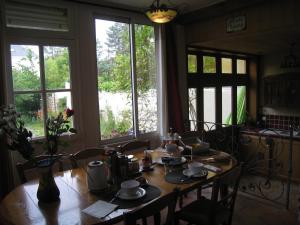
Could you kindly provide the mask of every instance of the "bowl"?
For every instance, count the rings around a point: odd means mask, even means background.
[[[191,174],[196,174],[200,173],[203,169],[203,165],[205,164],[198,162],[191,162],[193,163],[189,163],[188,166],[189,170],[193,173]]]
[[[141,183],[135,180],[128,180],[123,182],[122,181],[121,186],[122,192],[128,195],[129,196],[136,195],[137,192],[139,188],[140,184]]]

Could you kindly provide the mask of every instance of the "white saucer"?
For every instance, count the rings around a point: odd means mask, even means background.
[[[119,198],[125,200],[133,200],[141,198],[144,196],[145,196],[146,192],[146,190],[140,187],[139,187],[135,195],[129,195],[121,189],[119,194],[118,197]]]
[[[178,160],[178,162],[169,163],[169,165],[174,166],[180,165],[186,163],[187,161],[188,160],[184,157],[181,157],[181,161]],[[156,163],[161,164],[159,165],[164,165],[165,163],[163,162],[161,157],[157,159]],[[165,156],[171,158],[173,157],[170,156]]]
[[[187,176],[188,177],[193,177],[197,178],[206,177],[208,173],[206,169],[201,170],[199,173],[195,174],[189,169],[186,169],[182,171],[183,175]]]

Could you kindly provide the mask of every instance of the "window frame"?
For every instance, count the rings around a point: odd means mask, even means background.
[[[45,126],[46,124],[46,118],[48,118],[47,105],[47,93],[67,92],[71,92],[71,101],[72,107],[77,113],[77,107],[78,103],[75,100],[79,94],[75,94],[74,90],[76,85],[76,80],[75,57],[75,49],[74,40],[51,39],[31,38],[12,36],[14,37],[9,36],[6,42],[6,63],[7,77],[6,82],[8,92],[7,101],[10,103],[14,104],[14,100],[15,94],[32,94],[37,93],[41,95],[43,116],[44,117],[43,124],[44,134],[46,134]],[[39,90],[20,90],[14,91],[13,84],[12,66],[11,59],[11,45],[31,45],[39,47],[39,57],[40,79],[40,86]],[[67,47],[69,52],[69,56],[70,88],[66,89],[46,89],[45,71],[44,64],[44,46],[63,47]],[[79,131],[79,119],[76,115],[73,118],[73,126]],[[37,140],[44,139],[46,136],[38,136],[33,138],[33,140]],[[71,134],[71,136],[76,136],[76,134]]]
[[[135,36],[135,25],[141,25],[152,26],[154,31],[155,41],[155,56],[159,55],[157,50],[158,46],[156,35],[157,37],[157,26],[154,25],[143,19],[133,19],[132,17],[128,17],[125,12],[125,16],[117,16],[112,14],[106,15],[102,13],[95,13],[93,19],[93,23],[95,39],[95,51],[96,49],[96,33],[95,22],[97,19],[101,20],[105,20],[117,22],[126,23],[129,25],[129,33],[130,55],[130,70],[131,86],[132,102],[133,124],[133,135],[128,135],[120,137],[105,139],[101,140],[101,132],[100,125],[101,121],[99,115],[99,137],[101,145],[120,143],[130,140],[133,140],[140,137],[144,138],[156,136],[159,131],[159,124],[160,120],[159,111],[159,94],[158,90],[159,80],[158,63],[156,63],[156,86],[157,94],[156,92],[157,104],[157,110],[156,115],[157,119],[156,130],[145,133],[140,133],[139,130],[138,106],[137,85],[136,65]],[[100,114],[99,96],[97,104],[98,108],[98,111]],[[96,74],[97,80],[98,82],[98,74]],[[98,71],[98,68],[95,69]],[[98,84],[97,89],[98,91]]]
[[[230,52],[226,51],[222,51],[206,49],[192,46],[187,47],[186,59],[187,83],[187,89],[196,88],[198,93],[197,104],[198,111],[197,112],[197,121],[199,121],[198,128],[199,129],[203,128],[204,117],[204,113],[203,108],[204,107],[203,92],[204,88],[212,87],[216,87],[216,113],[215,117],[218,124],[222,124],[222,87],[231,87],[231,99],[232,125],[237,125],[237,86],[246,86],[246,112],[249,108],[249,81],[250,77],[249,70],[249,61],[252,56],[247,54]],[[216,58],[216,73],[203,73],[203,56],[212,56]],[[188,55],[196,55],[197,59],[197,67],[198,69],[196,73],[188,73]],[[222,58],[230,58],[232,61],[232,73],[222,74],[222,64],[221,62]],[[246,64],[246,74],[237,74],[237,59],[245,60]]]

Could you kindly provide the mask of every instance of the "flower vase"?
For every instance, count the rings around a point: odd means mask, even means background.
[[[37,165],[40,174],[38,190],[37,191],[37,197],[40,202],[45,202],[49,203],[50,202],[54,202],[59,200],[60,192],[55,182],[52,171],[53,160],[51,159],[46,159],[38,162]]]

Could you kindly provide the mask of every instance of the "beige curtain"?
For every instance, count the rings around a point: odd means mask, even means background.
[[[0,200],[8,193],[12,190],[13,186],[12,173],[10,162],[10,158],[8,150],[5,143],[5,140],[1,139],[0,140]],[[1,16],[0,19],[0,106],[4,105],[5,103],[6,96],[5,87],[5,81],[4,71],[5,73],[4,64],[4,40],[3,25],[4,27],[3,21],[3,17]],[[1,12],[0,15],[4,15],[3,14],[3,2],[5,1],[1,1],[1,9],[0,7]]]

